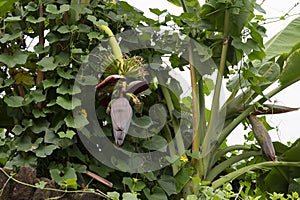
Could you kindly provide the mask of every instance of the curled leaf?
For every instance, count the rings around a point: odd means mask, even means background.
[[[300,108],[294,108],[283,106],[267,104],[264,104],[263,107],[258,107],[256,111],[252,114],[256,115],[271,114],[278,114],[285,113],[298,110]]]

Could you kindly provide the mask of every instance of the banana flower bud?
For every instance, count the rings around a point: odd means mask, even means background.
[[[115,142],[117,146],[121,146],[128,131],[132,117],[132,109],[127,99],[122,97],[121,98],[115,99],[112,103],[110,113],[112,121],[114,137],[115,138]]]
[[[263,152],[268,159],[274,161],[276,160],[276,157],[274,147],[268,132],[262,122],[254,115],[251,115],[248,117],[252,126],[253,132],[255,137],[260,145]]]

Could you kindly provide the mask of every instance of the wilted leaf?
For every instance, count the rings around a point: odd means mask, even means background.
[[[17,73],[14,77],[14,81],[15,79],[16,84],[22,84],[26,85],[30,87],[34,85],[35,83],[33,76],[32,76],[28,73],[21,72]]]

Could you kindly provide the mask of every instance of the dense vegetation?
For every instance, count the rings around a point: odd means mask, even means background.
[[[5,0],[0,3],[0,110],[0,169],[5,175],[3,168],[16,172],[23,166],[35,168],[38,177],[44,177],[54,180],[58,188],[68,191],[93,192],[106,198],[141,199],[227,199],[232,198],[249,199],[282,198],[297,199],[300,192],[300,139],[289,145],[271,141],[267,131],[273,128],[268,124],[264,115],[288,112],[296,109],[273,104],[269,99],[300,79],[300,58],[299,39],[300,17],[295,20],[268,42],[264,41],[265,32],[263,15],[264,11],[254,0],[210,0],[201,6],[197,0],[169,0],[183,9],[181,16],[170,15],[167,11],[156,8],[151,9],[158,19],[150,19],[126,2],[115,3],[107,0],[56,0]],[[111,116],[109,112],[113,98],[120,96],[121,89],[129,100],[133,113],[132,121],[123,145],[119,148],[115,145]],[[226,139],[238,124],[245,125],[245,140],[243,145],[227,146]],[[182,81],[173,75],[184,71],[191,74],[190,89],[187,93]],[[40,179],[31,186],[45,190],[48,183]],[[230,95],[226,100],[222,93],[222,83],[226,83]],[[5,189],[6,183],[0,183],[1,188],[0,197]],[[211,107],[207,106],[207,96],[212,98]]]

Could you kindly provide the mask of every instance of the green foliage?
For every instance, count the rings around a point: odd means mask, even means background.
[[[252,1],[222,1],[211,0],[200,6],[198,1],[191,0],[169,1],[183,8],[181,16],[173,16],[166,11],[154,8],[150,11],[158,16],[167,15],[158,21],[146,17],[126,2],[116,4],[101,0],[92,1],[84,6],[68,1],[43,1],[41,11],[39,6],[40,1],[4,1],[0,3],[0,47],[1,51],[0,60],[0,166],[15,170],[24,165],[36,168],[39,175],[53,179],[62,189],[76,189],[83,185],[103,190],[113,199],[214,199],[245,198],[251,195],[250,199],[257,199],[265,197],[272,199],[296,199],[300,190],[299,173],[299,140],[291,146],[273,143],[278,162],[265,162],[260,145],[254,142],[253,132],[246,137],[249,141],[243,146],[226,146],[226,138],[238,124],[243,123],[248,126],[247,116],[256,111],[265,115],[267,108],[264,102],[289,85],[299,80],[299,43],[296,30],[298,19],[294,21],[276,37],[268,42],[264,51],[263,38],[266,30],[256,21],[260,17],[254,15],[254,10],[262,11],[259,5]],[[81,142],[78,130],[84,130],[91,123],[89,111],[85,109],[77,110],[82,104],[81,99],[73,96],[81,94],[86,86],[97,85],[101,68],[97,62],[109,67],[102,75],[100,81],[110,75],[116,74],[126,76],[128,85],[131,81],[144,79],[151,75],[153,80],[143,93],[130,96],[134,110],[132,134],[126,138],[123,146],[124,150],[142,153],[149,153],[156,150],[162,153],[169,152],[159,161],[170,165],[152,172],[137,174],[130,174],[110,168],[95,159]],[[86,131],[86,138],[97,139],[105,137],[112,141],[112,122],[106,111],[108,102],[104,103],[106,94],[114,90],[108,86],[102,93],[95,95],[97,118],[103,129],[103,134]],[[184,93],[179,81],[173,78],[165,79],[164,75],[168,74],[172,69],[191,70],[195,68],[185,66],[190,63],[196,68],[192,90],[197,96],[181,98]],[[149,27],[149,31],[142,31],[139,42],[132,34],[119,41],[120,48],[127,53],[122,61],[112,62],[114,50],[111,40],[113,36],[103,29],[98,29],[107,25],[114,34],[137,28]],[[220,92],[220,83],[224,77],[230,77],[227,85],[231,95],[218,112],[219,105],[213,104],[211,108],[205,108],[204,97],[213,94],[215,100]],[[169,38],[165,38],[154,32],[171,21],[181,32],[198,42],[195,46],[185,46],[187,38],[183,38],[176,32],[168,32]],[[133,165],[149,165],[153,163],[138,158],[131,159],[132,163],[122,162],[113,157],[109,160],[116,168],[125,171]],[[80,68],[92,60],[95,55],[94,75],[82,76],[79,81],[79,85],[73,84]],[[90,179],[86,174],[87,169],[113,182],[114,187],[110,189]],[[198,129],[197,134],[203,134],[200,138],[198,146],[193,144],[186,152],[184,146],[186,141],[192,142],[191,130]],[[129,52],[127,47],[138,44],[148,44],[155,40],[157,49],[143,48]],[[226,110],[224,127],[214,127],[215,119],[214,110],[219,114]],[[209,76],[213,73],[215,65],[221,71],[216,84]],[[280,86],[269,93],[264,92],[267,87],[279,80]],[[168,57],[171,64],[170,68],[163,68],[163,57]],[[259,118],[266,129],[270,128],[264,118]],[[210,151],[207,155],[203,155],[203,146],[207,146]],[[45,182],[38,182],[35,187],[44,188]],[[176,148],[169,143],[175,136]],[[278,41],[285,43],[284,50],[278,45]],[[210,130],[206,126],[210,123],[214,125]],[[200,110],[197,117],[195,108]],[[292,41],[284,42],[292,36]],[[208,182],[212,187],[204,186]],[[189,191],[190,184],[193,189]]]

